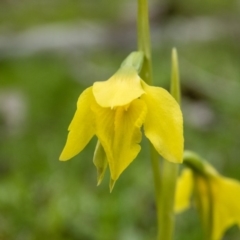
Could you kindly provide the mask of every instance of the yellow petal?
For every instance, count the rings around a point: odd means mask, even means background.
[[[95,82],[93,86],[93,93],[96,100],[98,104],[102,107],[108,107],[113,108],[118,106],[122,106],[128,104],[135,99],[141,96],[144,92],[141,86],[141,80],[136,71],[133,67],[126,66],[128,67],[123,67],[118,70],[109,80],[101,82]]]
[[[145,103],[141,100],[137,99],[132,102],[129,106],[119,107],[113,109],[100,107],[98,104],[94,105],[93,110],[95,114],[96,118],[96,134],[102,145],[106,153],[110,169],[112,182],[116,181],[120,175],[125,169],[135,158],[140,151],[140,147],[138,143],[141,141],[141,133],[140,129],[142,125],[145,118],[146,112],[146,107]]]
[[[107,166],[107,159],[106,154],[100,142],[101,141],[98,141],[95,150],[93,160],[95,167],[96,165],[97,171],[97,185],[100,185],[103,179]]]
[[[185,210],[190,207],[190,201],[193,190],[193,180],[192,171],[188,169],[184,169],[180,177],[178,178],[177,182],[175,198],[175,202],[174,211],[177,213],[179,213]]]
[[[69,127],[69,132],[65,146],[60,156],[60,160],[64,161],[68,160],[78,154],[87,144],[93,136],[94,134],[94,116],[90,108],[91,103],[95,102],[92,92],[92,87],[91,87],[87,89],[80,95],[80,96],[78,100],[77,107],[77,109],[74,116],[72,121]]]
[[[165,90],[162,88],[149,86],[142,81],[143,88],[146,94],[142,95],[140,99],[143,99],[147,105],[148,110],[144,126],[146,138],[147,137],[161,156],[167,160],[171,162],[180,163],[182,162],[183,154],[183,145],[184,141],[183,136],[183,123],[182,114],[179,106],[175,99]]]
[[[213,220],[213,225],[212,240],[221,240],[226,230],[230,227],[236,224],[240,227],[240,203],[239,205],[240,197],[240,182],[229,178],[221,177],[220,175],[217,177],[213,177],[211,183],[213,191],[213,205],[214,209]]]

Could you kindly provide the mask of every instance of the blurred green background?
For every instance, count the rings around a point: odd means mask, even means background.
[[[57,0],[25,0],[21,1],[3,0],[0,4],[0,240],[41,240],[153,240],[156,235],[156,222],[153,183],[146,138],[143,140],[141,153],[120,178],[110,195],[108,187],[109,173],[100,186],[96,188],[96,171],[92,162],[92,158],[96,139],[93,139],[83,152],[69,162],[59,162],[58,157],[65,143],[68,125],[74,113],[79,94],[95,81],[106,80],[113,74],[130,51],[136,50],[136,1],[130,0],[113,1],[105,0]],[[240,0],[199,1],[178,0],[150,0],[150,8],[155,84],[169,89],[171,47],[177,47],[179,55],[183,100],[182,105],[185,122],[185,148],[196,151],[207,159],[224,175],[240,180],[240,123],[240,96]],[[202,233],[196,212],[194,208],[177,217],[175,240],[202,240]],[[240,232],[236,226],[227,231],[225,240],[240,240]]]

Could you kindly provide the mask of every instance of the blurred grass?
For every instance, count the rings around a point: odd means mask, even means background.
[[[4,111],[0,113],[0,240],[66,239],[73,240],[153,240],[156,233],[155,207],[152,176],[148,158],[148,147],[146,139],[143,140],[141,153],[125,172],[117,183],[111,195],[108,190],[109,173],[100,187],[96,187],[96,172],[92,163],[92,157],[96,140],[94,138],[83,152],[70,161],[64,163],[57,161],[66,139],[68,125],[74,113],[78,96],[91,82],[108,78],[117,68],[127,53],[128,49],[106,48],[88,52],[73,63],[81,70],[74,74],[69,55],[45,52],[25,57],[1,59],[0,64],[0,96],[4,93],[20,93],[20,99],[26,108],[26,116],[16,132],[12,132]],[[239,147],[240,117],[239,109],[240,71],[240,50],[238,42],[231,38],[203,42],[197,42],[187,44],[175,43],[179,51],[181,74],[183,89],[183,109],[186,121],[185,130],[186,148],[197,151],[211,161],[223,175],[240,179]],[[97,3],[90,1],[48,1],[0,2],[0,29],[15,29],[19,31],[36,25],[68,20],[115,21],[121,16],[119,8],[123,9],[123,3],[110,4],[105,0]],[[178,4],[178,15],[189,13],[193,15],[204,14],[229,14],[238,12],[237,1],[193,2],[185,0]],[[167,87],[170,74],[170,56],[172,44],[164,43],[153,50],[155,84]],[[200,240],[202,236],[196,212],[192,209],[177,217],[175,240]],[[197,125],[189,117],[189,107],[199,106],[200,102],[211,113],[212,119],[201,125]],[[239,230],[234,227],[228,231],[225,239],[236,240],[240,238]],[[91,71],[93,64],[98,66],[98,72]],[[99,6],[105,6],[100,11]]]
[[[41,1],[35,0],[26,0],[21,2],[13,1],[5,1],[1,2],[0,15],[0,22],[3,25],[9,26],[20,30],[29,27],[41,24],[52,22],[56,22],[71,21],[77,19],[98,21],[101,20],[113,19],[117,17],[116,13],[121,5],[120,1],[109,4],[109,0],[98,0],[98,2],[92,1],[79,1],[73,0],[69,1],[63,0],[53,0],[49,2],[45,0]],[[100,6],[101,8],[100,12],[99,10]],[[106,6],[108,7],[101,7]]]

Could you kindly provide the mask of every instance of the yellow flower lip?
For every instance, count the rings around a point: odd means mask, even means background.
[[[134,100],[138,98],[145,93],[141,85],[141,79],[138,75],[137,71],[133,67],[129,66],[124,66],[119,69],[111,78],[106,81],[100,82],[95,82],[93,85],[93,94],[97,103],[102,107],[109,107],[112,109],[115,107],[123,106],[129,104]]]

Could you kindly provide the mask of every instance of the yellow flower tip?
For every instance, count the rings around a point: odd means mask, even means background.
[[[174,154],[169,154],[169,155],[165,153],[160,154],[163,155],[165,154],[165,157],[164,158],[170,162],[177,164],[181,164],[183,161],[183,155],[180,148],[179,150],[178,148],[178,153],[173,155]]]
[[[66,161],[71,159],[67,157],[62,153],[59,158],[60,161]]]
[[[109,80],[101,82],[95,82],[93,86],[93,94],[97,103],[102,107],[110,107],[112,110],[115,107],[127,105],[135,99],[139,98],[144,92],[141,86],[141,80],[137,72],[133,67],[127,66],[128,67],[123,67],[118,70]]]
[[[116,181],[116,180],[111,179],[109,184],[110,192],[111,193],[115,185]]]
[[[97,180],[97,185],[98,187],[101,183],[103,179],[103,176],[99,176]]]
[[[97,171],[97,185],[98,187],[101,183],[104,177],[105,173],[106,167],[102,168],[98,168]]]
[[[80,152],[76,149],[74,149],[70,147],[69,146],[67,142],[59,158],[60,161],[67,161],[69,160],[78,154]]]

